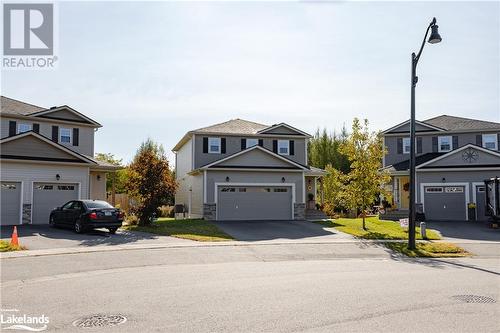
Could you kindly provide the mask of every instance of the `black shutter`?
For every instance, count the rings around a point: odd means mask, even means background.
[[[290,153],[289,151],[290,155],[294,155],[294,140],[290,140],[289,143]]]
[[[16,121],[9,121],[9,136],[17,135],[16,134]]]
[[[397,154],[403,154],[403,138],[397,138]]]
[[[241,140],[241,150],[247,149],[246,148],[246,140],[247,139],[243,138]]]
[[[79,129],[77,128],[73,128],[73,146],[78,146],[79,144]]]
[[[454,150],[458,148],[458,136],[453,136],[452,139],[452,147],[453,147],[452,149]]]
[[[203,137],[203,153],[208,153],[208,137]]]
[[[226,153],[226,138],[221,138],[221,153],[224,154]]]
[[[264,146],[263,141],[263,139],[258,139],[258,144],[261,148],[262,147]]]
[[[278,152],[278,142],[277,140],[273,140],[273,152],[276,153]]]
[[[483,147],[482,146],[482,135],[480,134],[478,135],[476,135],[476,145]]]
[[[58,126],[52,126],[52,141],[56,142],[56,143],[58,142],[59,128]]]
[[[32,128],[33,132],[38,133],[39,133],[40,127],[41,126],[37,123],[33,123]]]
[[[421,154],[422,152],[422,137],[417,137],[417,154]]]
[[[438,137],[432,137],[432,152],[438,152]]]
[[[497,136],[497,142],[498,140],[497,145],[497,150],[500,151],[500,133],[498,133]]]

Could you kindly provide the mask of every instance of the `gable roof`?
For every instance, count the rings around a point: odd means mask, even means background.
[[[418,166],[422,164],[435,159],[439,157],[448,154],[446,153],[441,153],[435,152],[433,153],[428,153],[416,156],[416,166]],[[402,161],[388,166],[383,169],[388,169],[392,168],[396,171],[405,171],[409,169],[409,159]]]
[[[237,118],[238,119],[232,119],[228,121],[190,131],[196,133],[212,133],[235,134],[255,134],[259,131],[269,127],[266,125],[262,124]]]
[[[284,167],[278,166],[271,166],[273,167],[265,166],[259,166],[255,165],[249,166],[241,166],[237,165],[233,166],[229,165],[223,165],[227,162],[236,158],[243,155],[248,154],[256,150],[281,161],[284,162],[283,166],[290,165],[289,169],[309,170],[308,167],[275,153],[265,148],[261,147],[257,145],[252,147],[235,153],[224,158],[210,163],[199,168],[202,169],[207,169],[216,167],[237,168],[243,168],[247,167],[256,168],[263,168],[278,169]]]
[[[456,130],[475,130],[496,129],[500,129],[500,123],[467,118],[446,115],[442,115],[436,117],[425,120],[424,123],[434,126],[442,128],[449,131]]]
[[[442,153],[441,156],[438,156],[433,159],[427,161],[416,166],[417,169],[430,168],[432,164],[439,161],[451,156],[459,153],[464,150],[471,148],[496,157],[500,157],[500,153],[474,144],[469,143],[459,148],[446,153]],[[473,163],[466,166],[469,167],[474,167]],[[447,167],[445,166],[437,166],[440,168]],[[476,165],[479,166],[485,166],[483,165]],[[452,167],[454,166],[449,166]]]
[[[46,108],[24,102],[4,96],[0,96],[0,113],[17,115],[27,117],[32,117],[49,118],[72,122],[77,122],[91,124],[97,127],[102,127],[102,125],[70,107],[66,105],[56,107]],[[50,117],[50,113],[56,113],[63,111],[69,112],[77,117],[70,119],[64,118]]]
[[[398,129],[402,127],[409,127],[409,124],[410,120],[407,120],[394,126],[382,132],[383,134],[392,132],[397,133],[405,132],[409,132],[409,128],[402,131],[395,131]],[[430,131],[444,131],[445,129],[435,126],[431,124],[427,124],[427,123],[416,120],[415,122],[417,126],[420,126],[425,128],[429,130]]]
[[[311,135],[285,123],[279,123],[281,124],[276,124],[264,129],[260,130],[258,133],[264,134],[266,133],[279,134],[281,133],[275,132],[273,132],[281,127],[287,129],[287,130],[293,132],[291,133],[283,133],[289,135],[293,133],[297,135],[303,135],[309,137],[311,137]]]

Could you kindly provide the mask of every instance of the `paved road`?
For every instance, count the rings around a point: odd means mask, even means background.
[[[99,313],[124,315],[129,319],[125,324],[112,328],[87,331],[126,332],[289,332],[293,331],[326,332],[498,332],[500,271],[499,258],[447,260],[414,260],[392,255],[383,248],[372,244],[358,244],[357,252],[351,247],[353,243],[331,243],[327,244],[296,244],[174,248],[2,259],[2,309],[17,308],[22,313],[37,315],[44,314],[50,318],[49,331],[74,332],[83,331],[72,326],[73,321],[84,316]],[[496,299],[498,303],[470,304],[461,302],[452,296],[471,293]]]

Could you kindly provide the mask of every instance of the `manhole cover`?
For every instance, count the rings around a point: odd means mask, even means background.
[[[496,303],[496,300],[492,298],[484,296],[474,295],[456,295],[451,298],[461,301],[465,303]]]
[[[95,314],[90,316],[81,318],[73,322],[73,325],[77,327],[88,328],[104,327],[113,326],[119,325],[125,323],[127,319],[124,316],[120,315]]]

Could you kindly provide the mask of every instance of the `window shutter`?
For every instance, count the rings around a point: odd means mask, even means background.
[[[476,136],[476,145],[483,147],[482,146],[482,136],[483,135],[479,134],[477,135]]]
[[[417,137],[417,154],[421,154],[422,152],[422,137]]]
[[[497,136],[497,150],[500,151],[500,133],[498,133]]]
[[[79,144],[79,129],[77,128],[73,128],[73,146],[78,146]]]
[[[32,128],[33,132],[38,133],[39,133],[40,127],[41,126],[37,123],[33,123]]]
[[[52,126],[52,141],[56,142],[56,143],[58,142],[59,128],[58,126]]]
[[[226,153],[226,138],[221,138],[221,153],[224,154]]]
[[[265,146],[263,144],[263,139],[258,139],[258,145],[261,147]]]
[[[294,140],[290,140],[289,143],[290,155],[294,155]]]
[[[203,137],[203,153],[208,153],[208,137]]]
[[[9,121],[9,136],[17,135],[16,134],[16,125],[17,127],[16,121]]]
[[[278,152],[278,142],[277,140],[273,140],[273,152],[276,153]]]
[[[246,148],[246,140],[247,139],[243,138],[241,140],[241,150],[247,149]]]
[[[436,136],[432,137],[432,152],[438,152],[438,137],[434,137]]]
[[[458,136],[453,136],[452,139],[452,147],[453,147],[452,149],[454,150],[458,148]]]
[[[403,138],[397,138],[397,154],[403,154]]]

